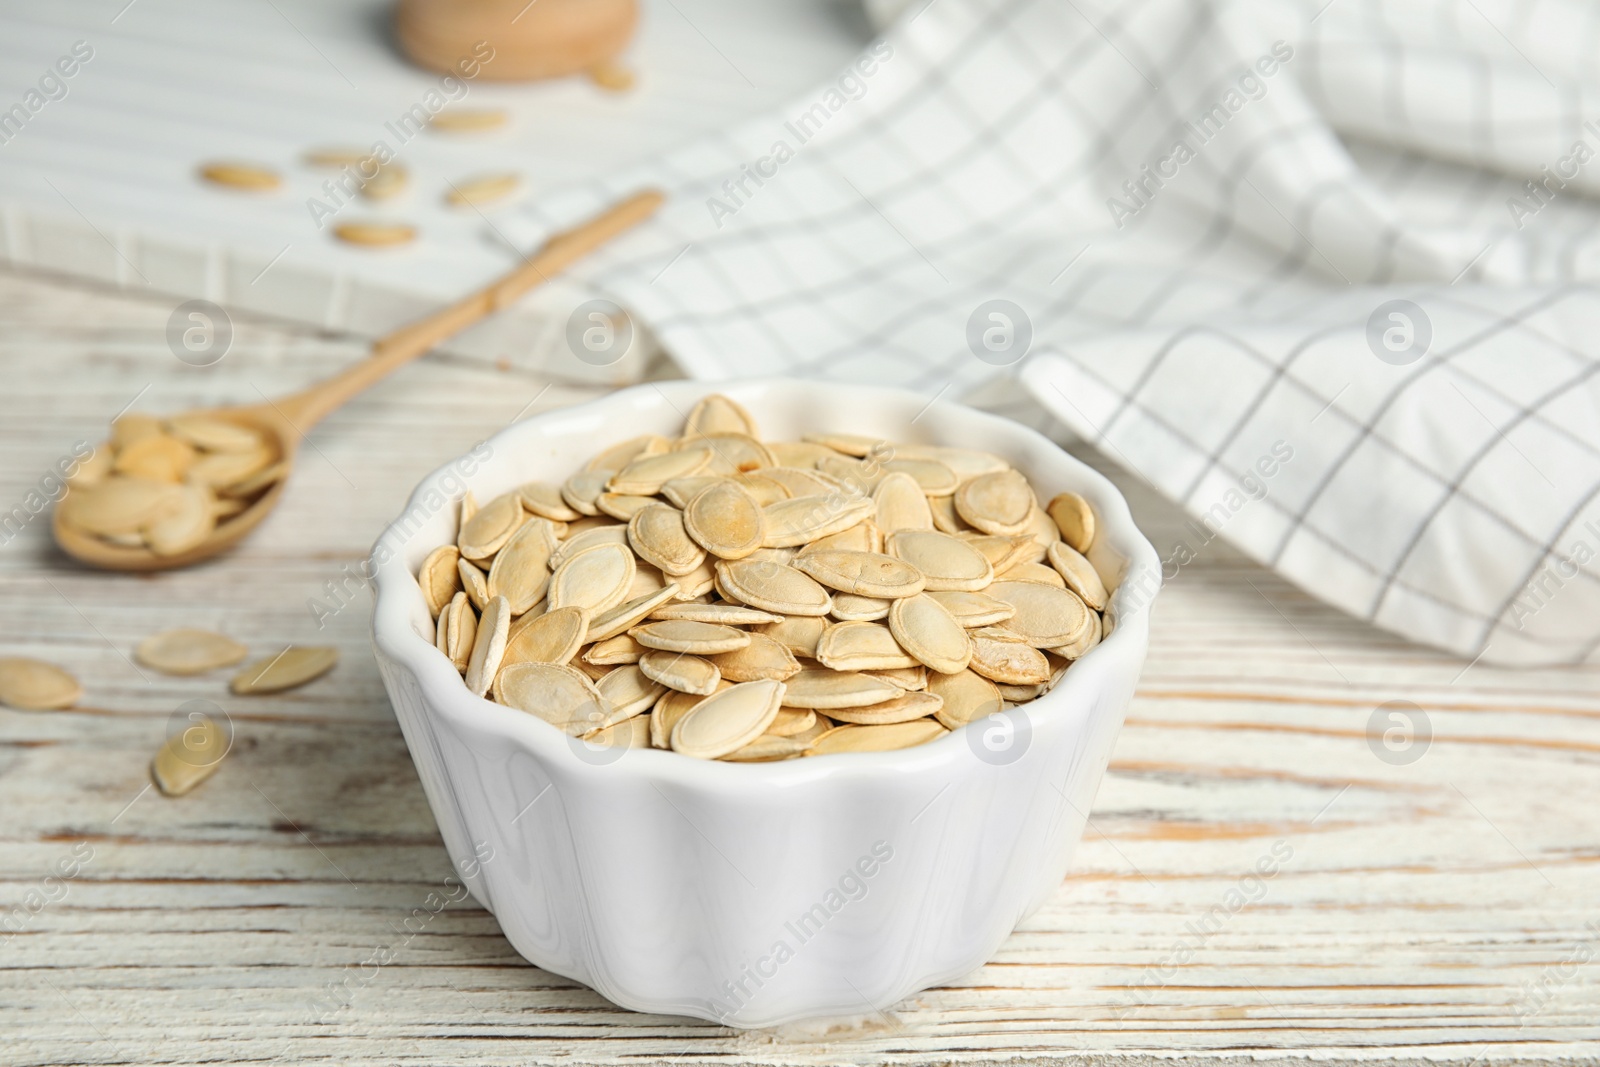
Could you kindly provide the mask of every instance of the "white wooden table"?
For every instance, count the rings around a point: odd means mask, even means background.
[[[1409,646],[1338,615],[1214,543],[1178,575],[1157,603],[1150,660],[1072,876],[986,968],[871,1017],[745,1034],[690,1020],[633,1014],[521,960],[471,901],[445,908],[414,934],[400,926],[451,871],[367,647],[367,593],[318,631],[306,603],[342,581],[417,478],[523,410],[545,410],[585,396],[517,369],[428,358],[336,415],[314,434],[280,512],[237,553],[198,569],[153,578],[82,572],[51,549],[43,516],[0,552],[0,654],[35,654],[72,669],[86,685],[80,708],[41,714],[0,709],[0,1064],[265,1062],[414,1063],[880,1063],[1425,1061],[1443,1063],[1596,1062],[1600,1049],[1600,924],[1600,669],[1502,672]],[[361,355],[358,343],[241,321],[233,352],[210,369],[181,365],[162,340],[169,306],[0,274],[0,506],[9,510],[77,440],[97,441],[108,419],[131,400],[156,411],[286,390]],[[181,623],[220,629],[263,651],[291,641],[336,643],[344,655],[334,674],[293,694],[246,700],[227,696],[223,677],[181,680],[139,671],[129,657],[140,637]],[[192,698],[218,702],[237,728],[235,752],[200,791],[173,801],[148,788],[146,766],[176,708]],[[1373,709],[1399,699],[1424,708],[1433,736],[1406,765],[1378,758],[1368,738]],[[1146,492],[1129,488],[1157,547],[1178,535],[1181,518]],[[352,975],[345,1010],[314,1023],[312,999]],[[1250,878],[1258,859],[1282,860],[1271,879]],[[360,970],[377,948],[394,950],[390,966]]]

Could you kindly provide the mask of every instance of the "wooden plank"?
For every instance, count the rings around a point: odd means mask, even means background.
[[[1600,1044],[1600,956],[1600,811],[1592,802],[1600,760],[1600,667],[1515,673],[1468,665],[1400,642],[1325,608],[1216,543],[1182,571],[1157,603],[1151,658],[1071,877],[985,968],[878,1015],[743,1034],[698,1022],[629,1013],[520,959],[470,899],[431,912],[430,895],[448,891],[449,865],[366,646],[367,593],[349,584],[348,603],[319,629],[306,601],[331,596],[418,477],[516,415],[591,394],[547,383],[516,367],[427,359],[338,414],[314,435],[281,511],[239,553],[192,571],[149,579],[80,572],[50,550],[43,521],[0,550],[0,651],[46,656],[86,681],[84,706],[58,714],[0,710],[0,915],[20,905],[0,943],[0,1063],[94,1062],[715,1063],[723,1064],[1116,1062],[1289,1063],[1315,1059],[1457,1064],[1592,1061]],[[244,322],[233,353],[213,368],[184,368],[164,348],[165,306],[0,275],[0,503],[19,500],[75,439],[92,440],[133,395],[153,411],[288,390],[360,354],[350,343]],[[215,627],[266,653],[292,641],[336,644],[343,658],[334,674],[296,693],[247,700],[227,695],[223,678],[171,679],[140,670],[128,656],[140,637],[179,623]],[[217,776],[178,801],[145,790],[147,762],[180,704],[212,699],[233,719],[238,746]],[[1434,735],[1422,758],[1403,766],[1380,760],[1367,740],[1373,709],[1395,699],[1424,708]],[[1127,488],[1146,527],[1167,543],[1182,533],[1182,518],[1136,485]],[[362,966],[381,947],[395,950],[389,966]],[[1252,874],[1262,857],[1277,860],[1271,878]]]

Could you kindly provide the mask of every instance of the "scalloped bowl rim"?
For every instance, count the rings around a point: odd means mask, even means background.
[[[833,777],[942,770],[953,772],[957,762],[970,754],[960,729],[918,746],[884,752],[843,753],[761,763],[693,759],[668,750],[645,748],[628,751],[630,758],[602,766],[580,758],[571,746],[580,743],[537,717],[472,694],[447,658],[413,629],[408,618],[415,607],[427,611],[406,551],[397,551],[376,568],[372,623],[374,644],[415,675],[430,712],[482,733],[503,735],[543,759],[559,760],[572,773],[614,774],[625,767],[628,773],[705,790],[743,789],[757,783],[794,787]],[[1161,575],[1157,554],[1135,524],[1123,495],[1108,479],[1035,430],[1003,417],[948,402],[944,406],[993,425],[996,431],[1046,445],[1059,461],[1075,468],[1076,477],[1099,490],[1097,540],[1105,536],[1125,561],[1124,578],[1142,565]],[[734,397],[755,387],[811,390],[841,388],[884,394],[901,401],[922,396],[905,390],[776,377],[710,382],[683,380],[632,386],[590,401],[534,415],[509,425],[486,440],[491,447],[512,450],[537,436],[542,422],[553,417],[602,412],[647,389],[661,392],[663,387],[696,396],[719,391]],[[1118,620],[1112,634],[1081,659],[1140,640],[1155,591],[1129,610],[1129,587],[1124,580],[1110,598]],[[428,473],[408,497],[400,516],[385,527],[373,550],[395,531],[400,521],[466,456],[460,456]],[[1070,669],[1058,685],[1025,705],[1033,716],[1053,710],[1066,715],[1075,676]],[[976,442],[965,446],[990,451],[990,444]]]

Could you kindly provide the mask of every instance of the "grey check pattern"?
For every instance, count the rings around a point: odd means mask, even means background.
[[[998,377],[1019,378],[1036,405],[1183,504],[1202,527],[1361,619],[1466,656],[1513,664],[1583,660],[1600,645],[1600,400],[1595,353],[1600,297],[1593,288],[1600,181],[1600,86],[1592,71],[1600,19],[1591,5],[1544,0],[1512,6],[1475,0],[1316,0],[1312,3],[1169,0],[939,0],[915,4],[876,47],[874,69],[851,80],[836,112],[824,87],[787,109],[572,196],[563,210],[544,202],[520,220],[528,239],[633,185],[659,184],[673,195],[661,224],[594,262],[586,277],[631,310],[692,374],[709,378],[778,373],[897,384],[946,398],[972,397]],[[1027,361],[984,360],[969,338],[975,309],[997,297],[1020,306],[1033,333]],[[742,181],[782,141],[794,155]],[[802,144],[795,123],[828,112]]]

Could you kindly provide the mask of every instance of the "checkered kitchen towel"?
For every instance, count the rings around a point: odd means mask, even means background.
[[[708,378],[778,372],[903,385],[955,398],[1000,375],[1019,377],[1043,407],[1183,504],[1200,522],[1316,595],[1384,628],[1472,657],[1512,664],[1583,660],[1600,645],[1600,362],[1600,294],[1587,282],[1597,271],[1600,175],[1600,7],[1578,0],[920,0],[841,76],[780,112],[624,176],[595,198],[644,182],[666,185],[674,198],[660,225],[595,263],[588,278],[642,318],[691,373]],[[524,219],[530,237],[561,213],[548,203]]]

